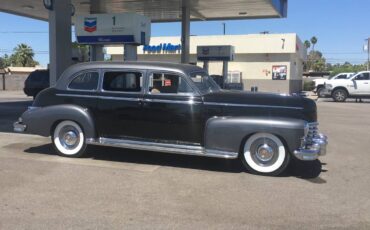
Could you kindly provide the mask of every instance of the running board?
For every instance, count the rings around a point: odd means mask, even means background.
[[[238,157],[238,153],[232,152],[223,151],[215,150],[208,150],[200,146],[187,145],[173,144],[161,143],[140,141],[132,140],[121,139],[103,138],[99,138],[95,139],[91,138],[86,140],[87,144],[105,146],[124,148],[140,150],[151,151],[163,152],[168,153],[199,156],[219,158],[234,159]]]

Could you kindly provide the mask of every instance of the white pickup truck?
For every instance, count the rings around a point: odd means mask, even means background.
[[[355,74],[353,73],[340,73],[336,75],[329,78],[330,79],[324,78],[314,79],[315,86],[315,90],[314,90],[318,96],[319,97],[324,97],[325,95],[323,93],[325,86],[324,87],[326,81],[331,80],[336,80],[345,79],[349,78]]]
[[[331,80],[327,80],[325,83],[325,87],[323,91],[322,90],[323,95],[327,96],[331,96],[336,102],[344,102],[348,98],[370,98],[370,71],[362,71],[347,79]]]

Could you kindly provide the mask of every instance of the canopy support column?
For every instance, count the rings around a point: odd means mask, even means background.
[[[72,63],[71,25],[71,0],[64,0],[62,1],[54,1],[53,10],[49,10],[49,38],[50,60],[50,85],[54,86],[64,70],[68,68]]]
[[[181,26],[182,24],[181,49],[181,63],[189,63],[190,61],[190,8],[188,3],[187,5],[187,1],[184,0],[183,2],[182,11],[182,21]]]

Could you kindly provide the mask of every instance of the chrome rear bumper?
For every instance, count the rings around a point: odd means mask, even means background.
[[[18,122],[13,123],[13,128],[14,132],[21,133],[25,132],[26,128],[26,125],[21,123],[22,122],[16,121]]]
[[[328,142],[328,137],[322,134],[318,134],[312,138],[312,142],[308,145],[304,144],[304,147],[299,148],[299,149],[294,151],[294,155],[300,160],[310,161],[315,160],[319,158],[319,156],[323,156],[326,155],[326,149]],[[305,143],[305,140],[302,141]]]

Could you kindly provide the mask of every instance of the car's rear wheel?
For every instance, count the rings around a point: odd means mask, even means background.
[[[243,151],[240,155],[243,164],[247,169],[250,172],[254,174],[273,176],[279,175],[285,170],[288,165],[290,161],[290,155],[281,140],[276,136],[272,134],[268,133],[256,133],[247,139],[243,147]]]
[[[333,91],[332,96],[333,100],[337,102],[345,102],[348,96],[347,91],[343,89],[337,89]]]
[[[81,157],[85,153],[86,147],[86,141],[84,133],[81,127],[76,122],[67,120],[61,122],[57,124],[53,132],[52,139],[53,145],[58,154],[62,156],[69,157]]]

